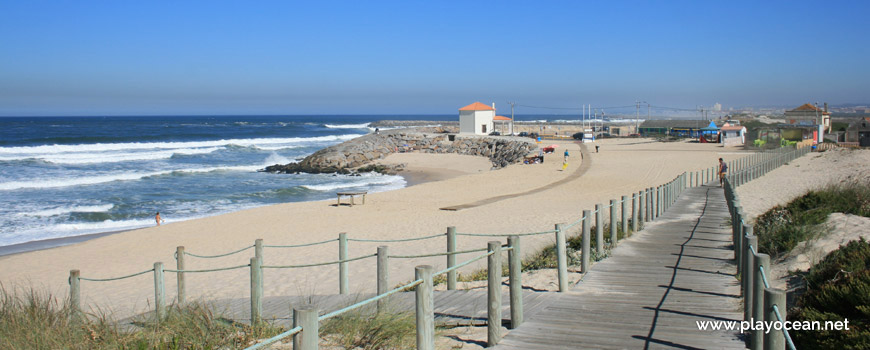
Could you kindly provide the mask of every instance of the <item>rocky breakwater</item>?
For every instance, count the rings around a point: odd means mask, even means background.
[[[297,163],[268,166],[263,171],[275,173],[352,173],[353,169],[383,158],[392,153],[414,152],[435,153],[450,153],[488,157],[492,162],[494,170],[519,161],[538,146],[528,138],[508,137],[470,136],[402,130],[396,130],[378,134],[368,134],[318,151]],[[393,173],[401,169],[389,169],[375,167],[373,169],[359,170]]]

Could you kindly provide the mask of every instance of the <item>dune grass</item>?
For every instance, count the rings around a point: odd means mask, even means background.
[[[759,252],[769,254],[772,258],[776,258],[791,251],[798,243],[813,238],[817,233],[825,231],[818,225],[823,224],[831,213],[837,212],[861,216],[870,217],[870,183],[853,183],[835,185],[816,191],[811,191],[783,206],[777,206],[758,217],[754,226],[754,232],[758,238]]]
[[[189,303],[182,307],[174,306],[167,308],[167,317],[159,323],[151,319],[143,318],[134,322],[135,327],[127,327],[123,329],[106,315],[87,314],[71,318],[69,304],[61,298],[31,289],[17,294],[0,287],[0,349],[216,349],[229,349],[242,348],[253,344],[255,340],[279,334],[283,329],[265,323],[257,327],[233,322],[214,313],[203,303]]]

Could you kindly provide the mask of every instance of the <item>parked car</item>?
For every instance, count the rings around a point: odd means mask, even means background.
[[[584,135],[584,133],[582,132],[577,132],[572,135],[572,138],[576,140],[582,140]]]
[[[488,134],[491,136],[499,136],[501,135],[500,132],[496,131],[494,131]]]
[[[533,132],[528,134],[528,137],[535,139],[537,139],[539,136],[539,134],[535,132]]]
[[[520,132],[517,136],[523,137],[527,137],[529,135],[528,132],[522,131],[524,132]]]

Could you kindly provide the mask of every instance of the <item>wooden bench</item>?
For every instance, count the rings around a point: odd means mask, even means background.
[[[351,206],[355,205],[354,201],[354,197],[360,195],[362,196],[362,204],[365,204],[365,197],[367,193],[366,191],[362,191],[358,192],[337,192],[337,206],[341,206],[341,199],[343,196],[348,197],[350,197],[350,204]]]

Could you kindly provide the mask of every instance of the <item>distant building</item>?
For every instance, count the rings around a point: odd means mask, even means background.
[[[509,135],[513,133],[513,122],[511,118],[503,116],[496,115],[493,119],[494,124],[494,128],[502,130],[500,132],[504,135]],[[497,127],[501,124],[501,128]],[[494,130],[497,131],[499,130]]]
[[[687,137],[694,138],[699,137],[702,133],[701,129],[709,125],[711,121],[699,120],[646,120],[639,126],[639,132],[642,136],[667,135],[682,137]]]
[[[721,143],[725,146],[741,146],[745,144],[745,135],[747,130],[745,126],[733,125],[726,123],[720,128],[720,135]]]
[[[717,112],[722,111],[722,105],[719,103],[715,103],[713,106],[712,110]]]
[[[788,124],[804,126],[820,125],[824,125],[824,129],[830,132],[831,124],[831,116],[827,109],[827,103],[825,103],[825,109],[823,110],[809,103],[807,103],[791,110],[787,110],[784,114],[784,118]]]
[[[845,140],[847,142],[856,142],[862,147],[870,147],[870,118],[862,118],[850,124],[846,131]]]
[[[459,109],[460,134],[467,134],[486,135],[494,131],[494,124],[495,112],[494,103],[492,107],[478,102],[476,102]]]

